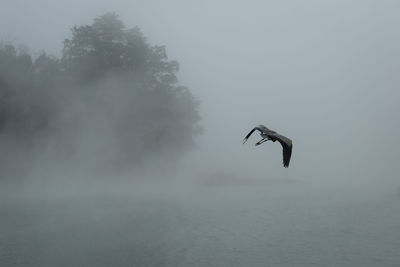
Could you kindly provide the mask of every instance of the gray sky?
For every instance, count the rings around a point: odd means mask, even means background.
[[[33,54],[43,49],[54,54],[60,54],[63,39],[70,36],[69,29],[74,25],[90,24],[93,18],[109,11],[118,13],[127,26],[139,26],[152,44],[166,45],[169,58],[178,60],[182,66],[179,75],[180,82],[190,87],[193,93],[200,99],[205,133],[199,140],[201,147],[198,159],[204,166],[219,165],[222,169],[267,171],[277,176],[298,178],[339,175],[344,178],[366,176],[376,179],[396,174],[398,139],[400,132],[399,105],[400,33],[399,1],[339,1],[335,0],[319,1],[187,1],[181,0],[111,1],[0,0],[0,39],[27,45]],[[259,138],[253,137],[245,147],[241,145],[242,137],[254,126],[261,123],[291,138],[295,142],[290,170],[281,168],[281,147],[270,144],[255,148],[252,144]]]

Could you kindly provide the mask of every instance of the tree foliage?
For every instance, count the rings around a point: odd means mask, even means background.
[[[176,75],[179,69],[178,63],[168,59],[165,47],[150,45],[139,28],[126,28],[116,14],[108,13],[95,19],[91,25],[78,26],[72,27],[72,37],[64,40],[61,59],[43,53],[33,60],[29,54],[17,51],[13,45],[1,45],[0,50],[0,133],[9,133],[29,142],[35,142],[37,136],[45,136],[69,147],[76,147],[70,151],[79,151],[83,146],[86,159],[101,154],[103,161],[133,164],[150,156],[184,152],[194,146],[194,137],[199,133],[197,101],[186,87],[179,85]]]

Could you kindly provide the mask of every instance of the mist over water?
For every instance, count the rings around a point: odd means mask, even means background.
[[[131,79],[120,73],[103,77],[94,84],[75,87],[76,91],[41,102],[42,107],[55,107],[56,112],[49,131],[40,132],[28,146],[13,131],[1,132],[0,229],[0,266],[400,266],[400,188],[397,166],[400,128],[398,98],[400,50],[398,4],[394,1],[370,1],[282,2],[263,1],[237,2],[137,1],[120,1],[51,2],[5,1],[0,12],[0,37],[4,43],[25,44],[34,59],[42,49],[60,58],[63,40],[71,37],[70,27],[91,24],[93,19],[110,11],[116,12],[128,28],[138,25],[151,45],[166,45],[167,59],[179,61],[178,79],[199,101],[202,135],[194,134],[195,148],[185,143],[178,149],[173,145],[187,136],[175,127],[185,129],[174,116],[161,117],[166,114],[153,112],[154,108],[162,106],[163,100],[149,95],[146,102],[131,92]],[[293,140],[293,155],[288,169],[282,167],[282,148],[277,142],[254,146],[260,138],[256,133],[242,146],[243,137],[257,124],[263,124]],[[167,142],[160,145],[152,127],[166,122]],[[142,121],[144,126],[141,137],[136,130]]]

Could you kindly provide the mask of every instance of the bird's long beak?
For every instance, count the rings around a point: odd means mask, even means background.
[[[257,146],[269,140],[270,139],[264,139],[266,138],[262,139],[255,144],[255,146]]]

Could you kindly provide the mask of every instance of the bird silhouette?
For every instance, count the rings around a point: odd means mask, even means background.
[[[277,141],[282,145],[283,151],[283,166],[287,168],[289,165],[290,160],[292,152],[292,140],[269,129],[263,125],[259,125],[259,126],[253,128],[246,136],[243,141],[243,145],[253,133],[256,129],[257,130],[259,131],[262,138],[262,139],[255,144],[257,146],[269,140],[273,141],[273,142]]]

